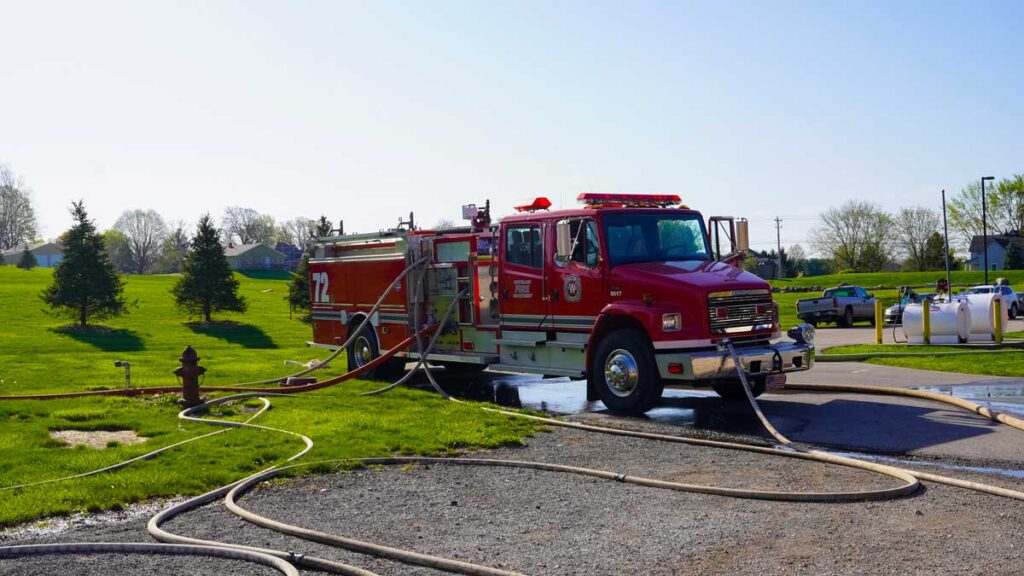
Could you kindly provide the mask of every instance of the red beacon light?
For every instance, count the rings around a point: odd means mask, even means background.
[[[681,198],[676,194],[617,194],[595,193],[580,193],[577,197],[577,201],[589,208],[612,207],[664,207],[679,206],[686,209],[686,206],[681,204]]]
[[[513,208],[518,212],[533,212],[539,210],[548,210],[552,205],[551,201],[544,197],[537,197],[529,204],[520,205]]]

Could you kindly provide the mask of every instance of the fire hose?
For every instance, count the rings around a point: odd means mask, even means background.
[[[251,523],[297,537],[401,562],[467,574],[494,576],[513,576],[515,572],[398,549],[290,525],[257,515],[241,507],[237,500],[253,487],[288,470],[322,464],[342,464],[387,465],[417,463],[512,467],[583,475],[655,488],[765,500],[835,502],[899,497],[916,491],[923,479],[1024,501],[1024,493],[988,485],[917,472],[797,447],[773,427],[756,402],[732,345],[727,345],[749,401],[760,421],[777,442],[792,451],[740,443],[707,440],[582,424],[487,407],[482,409],[512,417],[523,418],[546,424],[602,433],[737,450],[808,460],[860,469],[898,479],[902,484],[896,487],[874,490],[839,492],[786,492],[751,490],[686,484],[628,475],[615,472],[548,463],[471,458],[400,457],[343,459],[272,467],[229,485],[196,497],[161,512],[149,521],[149,532],[158,540],[175,543],[176,548],[154,548],[162,545],[102,544],[77,544],[0,548],[0,556],[46,553],[121,552],[201,554],[218,549],[216,556],[243,559],[271,566],[286,574],[297,574],[289,563],[335,573],[368,576],[371,572],[329,560],[281,551],[194,539],[169,533],[160,527],[170,519],[223,496],[228,509]],[[882,388],[791,385],[792,389],[820,389],[913,396],[950,403],[1024,431],[1024,422],[1011,416],[996,414],[971,402],[923,392]],[[336,384],[355,377],[386,361],[431,329],[418,330],[399,345],[365,365],[330,380],[290,389],[250,389],[253,393],[227,397],[208,402],[206,406],[260,394],[301,392]],[[251,419],[241,422],[198,418],[192,415],[195,409],[187,409],[178,414],[182,419],[226,427],[246,427],[292,435],[303,440],[305,447],[286,461],[291,462],[306,454],[313,446],[312,440],[296,432],[252,424]],[[462,293],[452,301],[425,348],[420,347],[418,361],[413,369],[396,383],[371,393],[381,393],[400,385],[426,366],[426,360]],[[88,474],[111,471],[143,458],[138,458]],[[454,400],[443,391],[425,369],[432,384],[444,397]],[[233,391],[247,390],[239,387],[221,387],[204,390],[229,389]]]

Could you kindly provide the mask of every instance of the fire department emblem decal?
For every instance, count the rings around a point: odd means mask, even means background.
[[[567,275],[564,279],[564,293],[566,302],[574,303],[580,301],[582,289],[581,288],[580,278],[576,275]]]

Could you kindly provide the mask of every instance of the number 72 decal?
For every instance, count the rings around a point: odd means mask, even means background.
[[[312,293],[314,302],[319,303],[325,303],[330,301],[328,294],[329,278],[327,272],[314,272],[312,275],[313,285],[313,289]]]

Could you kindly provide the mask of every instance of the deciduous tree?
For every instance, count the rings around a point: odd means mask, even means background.
[[[128,273],[134,271],[134,266],[129,242],[126,236],[118,230],[111,229],[106,231],[102,234],[106,251],[115,270],[119,273]]]
[[[162,217],[153,210],[132,209],[124,211],[115,223],[114,228],[125,236],[130,250],[135,273],[142,274],[150,272],[153,265],[159,255],[159,250],[162,243],[167,234],[167,227]]]
[[[172,291],[177,305],[191,315],[203,317],[206,322],[210,322],[212,313],[218,311],[229,311],[244,312],[247,308],[246,299],[238,293],[239,283],[235,277],[226,257],[224,247],[219,241],[220,234],[208,214],[204,215],[199,222],[192,242],[191,251],[185,261],[182,276],[175,285]]]
[[[178,273],[182,271],[185,260],[190,250],[191,241],[184,222],[176,222],[170,229],[161,246],[160,255],[155,266],[155,270],[160,273]]]
[[[23,182],[7,165],[0,165],[0,250],[7,250],[34,239],[38,231],[37,221],[29,192],[25,188]]]
[[[918,206],[901,209],[895,219],[895,239],[906,257],[906,267],[911,271],[925,271],[930,269],[927,260],[927,247],[929,240],[933,235],[938,233],[941,223],[939,213],[924,207]],[[940,248],[940,258],[943,250]]]
[[[41,297],[57,314],[76,318],[80,326],[85,326],[90,318],[100,320],[128,313],[123,295],[124,281],[116,272],[107,253],[102,235],[97,232],[93,223],[88,217],[83,202],[79,201],[72,204],[74,224],[70,230],[63,235],[63,258],[54,271],[52,284],[42,291]]]
[[[226,243],[251,244],[272,244],[275,235],[276,227],[273,217],[261,214],[250,208],[233,206],[227,208],[222,219],[223,232]]]
[[[861,272],[880,272],[892,259],[890,248],[892,236],[892,218],[880,208],[868,202],[855,200],[850,200],[841,206],[830,208],[820,215],[821,223],[811,234],[812,240],[820,252],[830,256],[839,270],[849,269]]]

